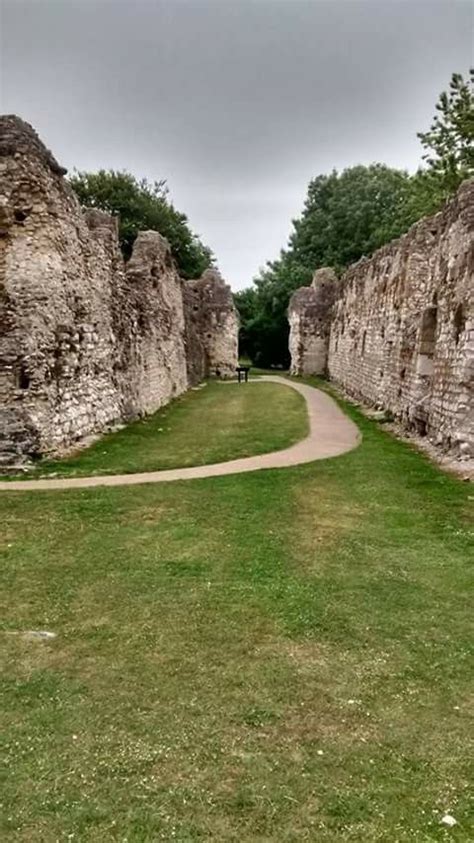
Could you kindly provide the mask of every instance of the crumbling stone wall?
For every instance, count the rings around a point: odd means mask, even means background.
[[[187,328],[186,335],[188,367],[188,379],[192,382],[202,379],[204,372],[225,378],[234,376],[238,360],[238,316],[234,305],[230,287],[225,283],[217,270],[208,268],[198,280],[186,282],[184,295]]]
[[[336,274],[331,268],[322,268],[315,272],[310,287],[303,287],[296,291],[290,299],[288,315],[290,325],[289,348],[291,359],[290,374],[303,376],[312,374],[319,375],[326,375],[332,310],[341,286]]]
[[[168,242],[157,231],[147,231],[139,234],[134,244],[132,255],[126,266],[125,283],[122,294],[115,307],[115,320],[119,366],[122,376],[120,390],[122,398],[121,417],[127,419],[152,412],[188,388],[185,337],[183,294],[183,284],[176,271]]]
[[[185,283],[180,279],[167,242],[156,232],[143,232],[137,238],[130,261],[124,265],[118,242],[117,220],[98,210],[83,211],[64,177],[65,173],[28,124],[13,116],[0,118],[0,466],[62,449],[119,421],[131,419],[157,409],[188,387],[188,372],[196,368],[195,378],[206,377],[214,360],[208,354],[195,368],[191,358],[199,345],[223,344],[225,362],[230,372],[237,362],[227,331],[234,330],[235,347],[237,340],[236,314],[229,289],[225,296],[227,315],[223,321],[218,291],[214,316],[204,282],[202,303],[199,282],[195,282],[197,308],[206,310],[206,338],[199,337],[204,322],[195,324],[195,345],[187,350],[185,316]],[[221,330],[226,330],[226,338],[214,337]]]
[[[445,449],[464,454],[474,453],[474,180],[463,184],[456,195],[441,212],[414,225],[407,234],[349,268],[342,280],[341,293],[335,304],[331,318],[328,363],[329,376],[351,395],[391,412],[395,418]]]

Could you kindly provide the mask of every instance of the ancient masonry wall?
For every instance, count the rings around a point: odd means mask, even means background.
[[[390,412],[406,426],[429,438],[444,449],[474,456],[474,180],[463,184],[456,195],[439,214],[420,221],[405,235],[349,268],[342,279],[341,290],[328,316],[327,374],[350,395]],[[310,348],[319,329],[315,313],[297,315],[290,305],[290,321],[298,324],[303,346],[302,360],[295,357],[294,373],[306,373],[313,368],[311,364],[305,366],[305,348]],[[314,326],[312,332],[308,327],[308,321]]]
[[[204,371],[220,377],[228,378],[234,376],[238,357],[238,318],[235,308],[229,308],[231,292],[216,269],[207,269],[200,279],[188,282],[184,285],[184,298],[186,321],[186,342],[188,350],[188,379],[192,382],[202,379]]]
[[[61,450],[120,421],[132,419],[155,410],[213,371],[215,361],[209,348],[220,347],[222,374],[234,373],[237,362],[237,318],[229,286],[209,272],[201,281],[190,283],[189,292],[196,307],[192,323],[187,324],[188,284],[180,279],[167,242],[156,232],[142,232],[137,238],[131,259],[124,265],[118,243],[117,220],[98,210],[83,211],[64,177],[65,173],[28,124],[13,116],[0,118],[0,466]],[[204,293],[216,283],[216,308],[213,312],[213,297]]]
[[[290,325],[289,348],[291,359],[290,375],[324,375],[327,370],[327,363],[332,310],[336,299],[340,291],[340,283],[335,272],[329,268],[322,268],[315,272],[310,287],[303,287],[296,291],[291,298],[288,315]]]

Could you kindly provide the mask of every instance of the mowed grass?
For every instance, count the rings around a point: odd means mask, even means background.
[[[363,433],[363,445],[344,456],[296,468],[181,483],[42,493],[9,493],[0,495],[3,691],[3,839],[15,841],[279,841],[470,841],[474,837],[469,798],[471,748],[473,500],[472,487],[438,471],[426,459],[350,408]],[[58,637],[46,643],[11,633],[29,629],[51,629]],[[439,824],[446,811],[458,820],[453,830]]]
[[[211,382],[199,389],[189,391],[158,412],[99,439],[91,446],[66,459],[58,460],[42,460],[29,476],[55,474],[59,476],[128,473],[208,464],[282,449],[302,439],[308,432],[308,419],[304,399],[292,389],[278,384],[264,383],[240,384]]]

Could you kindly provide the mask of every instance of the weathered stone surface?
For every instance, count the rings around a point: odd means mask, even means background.
[[[420,221],[405,235],[349,268],[342,280],[341,294],[335,304],[329,326],[330,331],[328,370],[330,377],[349,394],[390,412],[406,426],[428,436],[439,446],[463,454],[474,453],[474,180],[463,184],[456,195],[439,214]],[[305,334],[312,340],[312,332],[305,321]],[[314,324],[313,334],[318,335],[319,326]]]
[[[186,285],[179,276],[167,242],[156,232],[142,232],[137,238],[130,261],[124,265],[118,242],[117,220],[100,210],[83,210],[63,176],[65,172],[41,143],[31,126],[14,116],[0,118],[0,464],[20,463],[24,459],[59,450],[107,428],[110,424],[155,410],[188,387],[188,372],[194,372],[193,383],[217,367],[215,349],[222,351],[221,368],[225,374],[234,367],[237,338],[236,316],[229,289],[212,275],[191,284],[201,318],[194,323],[195,343],[187,349],[184,304]],[[191,357],[199,350],[196,366]]]
[[[332,308],[340,290],[340,283],[334,271],[330,268],[321,268],[314,273],[311,286],[301,288],[294,293],[290,300],[288,314],[290,326],[289,348],[291,357],[291,374],[303,376],[312,374],[319,375],[326,375]]]
[[[183,284],[176,271],[168,242],[157,231],[140,232],[135,242],[131,258],[126,265],[126,284],[122,300],[117,301],[115,309],[116,335],[122,339],[117,346],[120,352],[119,369],[123,374],[121,384],[122,406],[121,417],[128,418],[151,412],[186,390],[188,386],[186,361],[183,295]]]
[[[203,273],[202,278],[185,283],[184,294],[187,330],[186,334],[188,369],[188,378],[191,384],[203,378],[205,372],[217,376],[225,378],[234,376],[238,360],[238,319],[230,287],[225,283],[217,270],[209,269]]]

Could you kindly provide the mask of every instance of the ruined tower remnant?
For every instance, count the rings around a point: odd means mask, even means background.
[[[234,306],[230,287],[226,284],[217,269],[207,269],[199,279],[187,282],[184,288],[184,297],[187,329],[187,340],[190,350],[194,345],[194,350],[189,354],[188,375],[191,381],[202,379],[205,372],[226,378],[234,376],[238,355],[238,316]]]
[[[113,422],[135,418],[158,408],[218,367],[224,375],[236,370],[237,358],[237,319],[230,288],[211,272],[189,286],[199,318],[187,325],[187,283],[180,278],[167,241],[154,230],[138,234],[130,260],[125,265],[118,244],[117,219],[100,210],[83,210],[64,176],[65,172],[29,125],[15,116],[0,117],[0,467],[62,449],[104,430]]]
[[[329,343],[327,363],[329,376],[349,394],[390,412],[400,421],[445,449],[474,456],[474,184],[472,180],[463,184],[455,195],[438,214],[417,223],[403,236],[350,267],[342,278],[339,293],[325,325]],[[322,330],[314,292],[302,289],[295,294],[290,305],[290,346],[293,372],[300,374],[321,373],[317,350]]]
[[[332,309],[339,291],[339,281],[335,272],[330,268],[321,268],[315,272],[310,287],[302,287],[294,293],[290,300],[288,312],[290,327],[289,347],[291,358],[291,366],[290,373],[294,375],[326,375]]]

